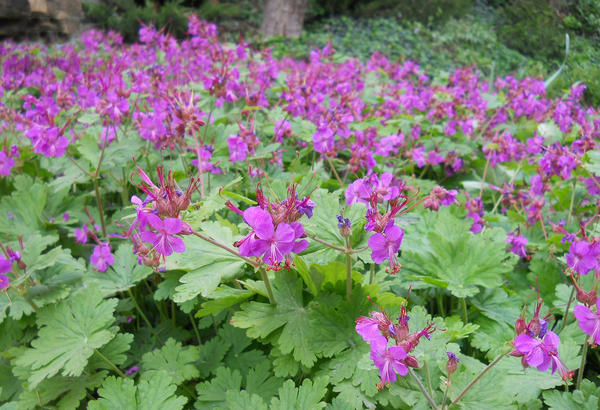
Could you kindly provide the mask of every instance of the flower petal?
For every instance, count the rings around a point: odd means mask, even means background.
[[[182,221],[177,218],[167,218],[163,221],[164,229],[164,230],[167,234],[172,235],[179,233],[183,228]]]

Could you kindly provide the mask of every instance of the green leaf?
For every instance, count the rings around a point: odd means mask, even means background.
[[[215,410],[246,410],[250,409],[255,410],[267,410],[268,408],[265,402],[259,395],[255,394],[251,394],[247,391],[244,390],[239,392],[233,391],[227,391],[225,395],[225,402],[223,407],[215,407]]]
[[[510,296],[502,289],[488,289],[471,299],[471,303],[480,310],[483,315],[498,322],[503,322],[510,325],[513,325],[521,313],[522,303],[520,299],[514,295]]]
[[[503,321],[499,322],[485,317],[481,317],[477,320],[477,324],[480,326],[478,331],[473,336],[470,341],[474,347],[486,353],[487,358],[491,360],[499,355],[502,351],[503,346],[510,340],[515,337],[515,333],[514,328]]]
[[[187,401],[187,398],[175,395],[176,385],[172,384],[171,379],[165,371],[155,373],[150,379],[141,381],[136,387],[132,379],[117,378],[113,376],[108,377],[98,391],[100,399],[88,402],[88,409],[95,410],[121,410],[125,409],[132,410],[181,410]]]
[[[107,373],[103,371],[90,375],[83,375],[79,377],[71,377],[55,376],[49,379],[44,380],[36,387],[28,391],[24,391],[19,397],[17,406],[21,409],[36,409],[52,402],[55,402],[57,408],[64,409],[77,409],[80,403],[85,397],[88,390],[93,390],[102,383]]]
[[[593,410],[598,409],[600,402],[600,389],[591,381],[583,378],[581,388],[582,389],[571,392],[561,392],[557,390],[547,391],[543,393],[544,402],[550,410]]]
[[[255,293],[249,290],[243,290],[223,285],[217,288],[210,296],[211,300],[201,303],[201,309],[196,313],[196,317],[204,317],[210,315],[219,313],[228,308],[244,301],[251,297]]]
[[[233,260],[221,261],[209,264],[188,272],[180,278],[181,285],[176,288],[176,293],[174,297],[174,302],[181,303],[190,300],[199,295],[206,297],[213,293],[217,288],[223,279],[229,279],[238,277],[245,262],[238,259]]]
[[[299,388],[295,387],[294,382],[288,379],[279,390],[279,397],[271,399],[270,410],[310,410],[324,408],[327,404],[321,400],[327,391],[328,377],[319,377],[312,381],[306,378]]]
[[[245,380],[245,388],[249,393],[258,395],[262,398],[267,401],[278,393],[277,392],[283,383],[283,379],[272,375],[271,369],[271,365],[269,361],[264,361],[255,367],[250,369],[247,374]]]
[[[233,325],[241,328],[248,329],[247,336],[255,338],[264,338],[283,325],[283,329],[277,340],[277,345],[282,353],[293,353],[294,359],[309,367],[315,363],[317,358],[315,352],[310,349],[310,338],[313,331],[310,321],[309,310],[304,307],[302,293],[302,282],[297,280],[293,272],[287,272],[281,271],[273,282],[274,297],[278,305],[272,305],[259,302],[250,302],[242,305],[242,310],[235,313],[232,319]]]
[[[139,282],[149,276],[153,273],[152,269],[144,265],[138,265],[136,256],[133,252],[132,246],[128,244],[122,244],[114,254],[114,264],[108,268],[106,272],[95,272],[89,275],[87,280],[97,282],[103,292],[109,295],[125,291],[133,287]]]
[[[469,223],[454,216],[448,210],[444,209],[436,213],[426,214],[420,228],[413,231],[407,231],[404,241],[409,244],[403,251],[400,260],[406,273],[418,276],[425,275],[447,282],[447,288],[454,296],[463,298],[476,295],[479,291],[479,287],[490,288],[499,287],[502,283],[502,274],[512,271],[516,260],[506,253],[505,234],[502,229],[488,229],[477,235],[472,234],[468,229]]]
[[[142,358],[142,380],[151,379],[157,372],[166,371],[171,378],[173,383],[178,385],[187,380],[199,377],[199,371],[195,364],[196,361],[200,360],[200,353],[197,346],[189,346],[183,347],[181,343],[171,338],[166,341],[163,347],[154,351],[144,354]]]
[[[128,333],[118,333],[111,341],[101,348],[99,349],[100,353],[110,360],[114,364],[118,366],[124,364],[127,359],[126,353],[130,350],[133,339],[133,335]],[[103,369],[112,370],[112,367],[97,355],[93,355],[90,359],[89,364],[89,368],[96,369]]]
[[[231,342],[222,339],[216,336],[199,347],[200,358],[198,367],[203,377],[207,376],[221,366],[222,366],[222,361],[228,351],[231,347]]]
[[[25,235],[36,232],[41,231],[44,220],[43,213],[46,206],[48,190],[46,185],[25,175],[16,175],[14,179],[14,185],[16,189],[10,196],[3,196],[0,205],[0,232],[15,235]],[[8,217],[12,214],[12,218]]]
[[[197,395],[197,399],[196,408],[212,408],[224,404],[225,398],[227,392],[238,392],[241,390],[242,382],[242,376],[237,370],[231,371],[233,370],[223,367],[219,367],[216,372],[216,376],[210,381],[200,383],[196,385]]]
[[[238,257],[213,244],[193,235],[189,235],[184,240],[186,244],[186,252],[172,255],[167,262],[167,270],[184,270],[188,272],[180,278],[181,285],[175,289],[174,301],[180,303],[190,300],[199,295],[206,297],[216,290],[222,281],[242,276],[245,262]],[[203,233],[223,244],[231,247],[234,241],[231,229],[215,222],[201,224]]]
[[[28,380],[32,388],[37,385],[44,379],[52,376],[60,372],[65,376],[80,376],[94,350],[100,348],[110,341],[116,334],[116,327],[109,327],[114,321],[113,313],[117,304],[117,299],[104,300],[99,289],[95,287],[90,287],[55,305],[50,305],[37,312],[37,323],[39,328],[38,337],[30,344],[33,346],[16,359],[16,365],[23,367],[29,367],[31,371]]]

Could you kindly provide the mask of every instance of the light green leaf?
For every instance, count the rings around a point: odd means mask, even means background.
[[[270,410],[311,410],[323,408],[327,405],[321,400],[327,391],[328,377],[319,377],[312,381],[306,378],[299,388],[295,387],[294,382],[290,380],[286,381],[279,390],[279,397],[271,400]]]
[[[155,373],[150,379],[141,381],[136,387],[134,381],[130,379],[117,378],[113,376],[108,377],[98,391],[100,399],[88,402],[88,409],[95,410],[177,410],[182,409],[187,401],[187,398],[175,395],[176,387],[171,381],[170,377],[164,371]]]
[[[263,399],[258,394],[251,394],[247,391],[244,390],[239,392],[233,391],[227,391],[225,395],[225,402],[223,407],[215,407],[215,410],[246,410],[250,409],[255,410],[267,410],[268,408]]]
[[[143,380],[152,379],[157,372],[166,371],[171,378],[173,383],[178,385],[187,380],[199,377],[199,371],[194,362],[200,360],[200,353],[197,346],[189,346],[183,347],[181,343],[171,338],[165,342],[163,347],[143,355],[142,360],[141,372]]]
[[[477,235],[472,234],[469,230],[469,222],[454,216],[445,208],[436,213],[426,214],[423,224],[419,225],[420,228],[406,234],[404,241],[420,244],[417,251],[412,244],[411,250],[407,249],[403,250],[400,261],[406,273],[419,276],[423,274],[447,282],[447,288],[454,296],[462,298],[475,295],[480,291],[478,287],[495,288],[502,284],[502,274],[511,271],[517,260],[506,253],[505,234],[502,229],[488,229]]]
[[[224,404],[227,392],[239,392],[241,390],[242,382],[242,375],[237,371],[221,367],[216,370],[216,375],[212,380],[200,383],[195,386],[198,394],[197,399],[196,408],[212,408]]]
[[[139,282],[152,274],[153,270],[149,267],[137,263],[137,259],[130,244],[122,244],[117,250],[114,255],[114,264],[108,268],[106,272],[94,272],[87,277],[87,281],[97,282],[104,293],[110,295],[125,291],[133,287]]]
[[[256,293],[249,290],[243,290],[228,286],[222,285],[217,288],[210,296],[211,300],[201,303],[201,309],[196,313],[196,317],[204,317],[212,314],[216,314],[230,307],[246,300]]]
[[[37,312],[37,323],[39,328],[38,337],[31,343],[32,347],[16,359],[16,364],[21,367],[27,367],[31,369],[28,380],[32,388],[36,386],[44,379],[53,376],[59,372],[65,376],[80,376],[94,350],[100,348],[110,341],[116,335],[116,327],[109,327],[114,321],[113,313],[117,304],[117,299],[104,300],[99,289],[94,286],[81,291],[70,298],[55,305],[50,305]]]

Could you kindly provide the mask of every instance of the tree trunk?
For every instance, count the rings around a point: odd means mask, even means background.
[[[303,22],[308,2],[308,0],[266,0],[263,13],[263,18],[261,26],[261,33],[264,38],[276,36],[280,36],[296,38],[300,36],[302,29]]]

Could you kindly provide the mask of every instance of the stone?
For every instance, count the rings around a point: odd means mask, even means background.
[[[51,38],[65,39],[78,32],[83,16],[81,0],[0,0],[0,39],[11,38],[18,40],[26,38],[30,39]]]

